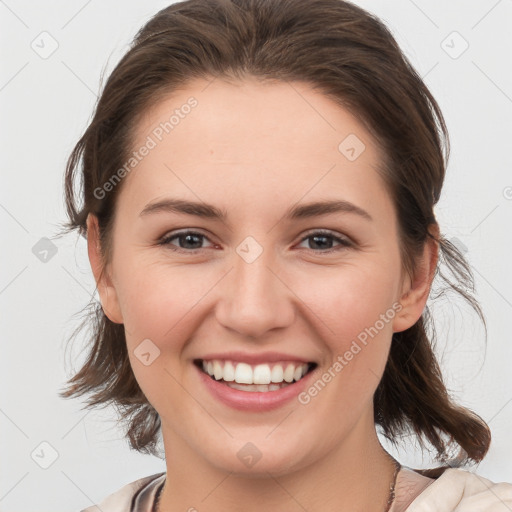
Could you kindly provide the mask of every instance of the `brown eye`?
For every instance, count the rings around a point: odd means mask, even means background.
[[[202,244],[203,239],[208,240],[206,236],[200,233],[192,231],[185,231],[177,233],[172,233],[167,235],[159,241],[158,245],[167,246],[169,249],[184,252],[191,252],[203,249]],[[171,242],[177,239],[178,241],[179,247]]]
[[[309,248],[315,252],[325,253],[329,253],[353,246],[352,242],[345,238],[337,236],[333,233],[328,231],[316,231],[303,238],[301,243],[307,240],[313,240],[309,244]],[[334,248],[332,246],[332,241],[339,243],[339,246]]]

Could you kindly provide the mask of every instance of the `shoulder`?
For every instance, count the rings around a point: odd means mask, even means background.
[[[142,478],[127,484],[102,500],[99,504],[88,507],[79,512],[150,512],[151,510],[153,496],[165,479],[165,473],[159,473]]]
[[[406,509],[406,512],[509,512],[512,508],[512,483],[502,482],[496,483],[477,474],[463,469],[449,468],[438,478],[430,482],[412,502]]]

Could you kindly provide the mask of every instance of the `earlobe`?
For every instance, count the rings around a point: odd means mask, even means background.
[[[122,324],[123,321],[116,290],[106,269],[104,266],[102,256],[102,250],[100,242],[98,220],[94,214],[89,214],[87,218],[87,233],[88,255],[91,266],[104,313],[112,322]]]
[[[428,237],[425,243],[423,254],[421,258],[417,261],[417,266],[414,277],[408,279],[404,286],[400,300],[402,308],[399,313],[395,316],[393,323],[393,332],[400,332],[409,328],[415,324],[421,316],[424,310],[430,291],[432,283],[437,267],[439,252],[439,228],[438,224],[432,224],[429,231],[435,239]]]

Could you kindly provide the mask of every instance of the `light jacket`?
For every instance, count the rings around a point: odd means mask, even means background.
[[[512,483],[495,483],[475,473],[466,470],[449,468],[438,478],[422,485],[422,490],[408,503],[404,485],[408,478],[417,474],[411,468],[402,467],[397,476],[396,485],[396,497],[389,512],[512,512]],[[160,473],[139,479],[127,485],[105,498],[98,506],[94,505],[80,512],[152,512],[154,502],[165,481],[166,473]]]

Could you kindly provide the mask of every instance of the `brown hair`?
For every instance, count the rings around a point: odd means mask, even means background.
[[[474,284],[470,266],[458,248],[443,236],[434,236],[428,229],[437,223],[433,211],[441,192],[449,150],[447,129],[438,105],[383,23],[362,9],[343,0],[184,0],[161,10],[138,32],[130,48],[108,78],[98,102],[93,119],[69,157],[65,177],[66,206],[70,221],[65,224],[65,231],[76,229],[85,237],[88,213],[98,216],[103,261],[108,263],[116,199],[123,183],[99,199],[95,193],[122,167],[130,151],[134,129],[141,115],[164,96],[195,78],[241,80],[247,76],[270,80],[306,82],[354,114],[363,122],[387,155],[380,170],[397,211],[402,267],[412,276],[416,260],[429,236],[437,241],[440,251],[436,275],[446,283],[444,290],[457,292],[472,306],[486,326],[482,311],[472,295]],[[419,320],[409,329],[394,334],[388,362],[374,397],[375,421],[384,436],[394,443],[409,430],[416,435],[424,449],[423,436],[437,451],[437,459],[449,464],[448,450],[455,442],[463,456],[455,461],[459,465],[484,458],[491,440],[490,429],[478,415],[454,403],[447,392],[433,349],[436,333],[426,334],[431,321],[428,306]],[[69,388],[60,394],[66,397],[89,394],[88,406],[112,403],[117,406],[128,425],[127,434],[133,449],[154,454],[161,420],[140,389],[129,364],[123,325],[110,322],[97,301],[91,312],[94,331],[88,356],[82,368],[68,382]],[[75,192],[76,173],[81,177],[80,193]],[[445,264],[452,278],[440,271]],[[438,468],[424,474],[438,476]],[[90,323],[88,316],[80,328]],[[77,205],[78,194],[84,203]]]

